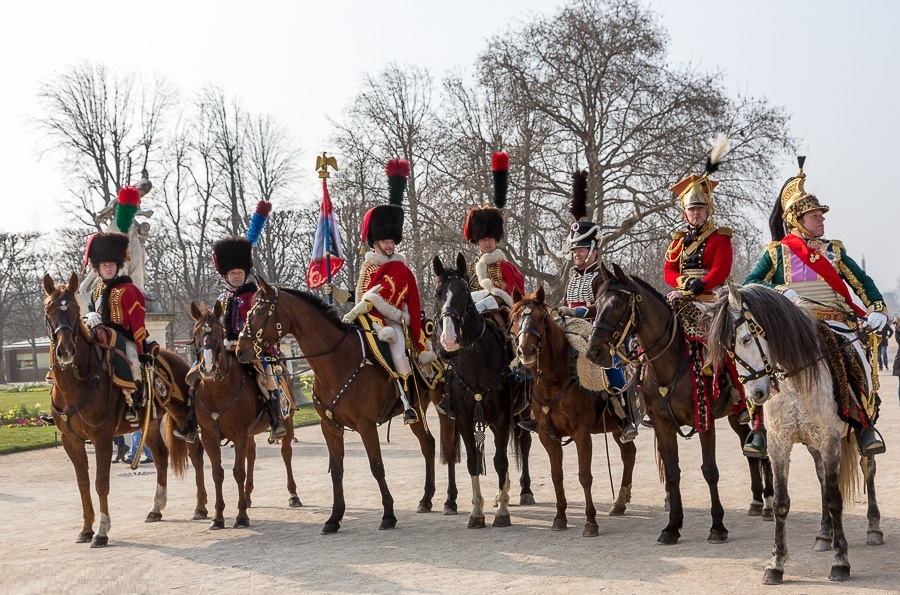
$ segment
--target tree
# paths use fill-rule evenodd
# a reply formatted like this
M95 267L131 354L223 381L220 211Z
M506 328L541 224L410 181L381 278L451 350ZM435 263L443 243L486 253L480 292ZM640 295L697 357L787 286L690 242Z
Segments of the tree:
M0 353L11 331L16 334L16 330L12 328L15 320L21 313L22 308L20 288L20 278L28 266L28 256L30 248L38 241L39 234L30 232L20 233L10 233L0 232ZM0 365L0 382L5 382L5 366Z

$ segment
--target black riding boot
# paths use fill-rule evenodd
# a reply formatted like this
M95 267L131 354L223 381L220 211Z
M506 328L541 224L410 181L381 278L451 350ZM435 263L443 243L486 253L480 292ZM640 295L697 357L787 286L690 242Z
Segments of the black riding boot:
M530 432L537 432L537 424L535 419L531 418L527 418L517 422L517 425L521 428Z
M126 421L134 423L140 421L143 409L142 404L143 397L142 384L136 381L136 390L131 394L132 406L128 407L125 416Z
M267 409L270 419L272 435L275 440L280 440L285 436L286 430L282 420L282 414L279 391L275 390L270 392L269 398L267 402Z
M193 404L193 397L194 389L192 388L190 392L189 401L189 409L187 419L183 428L176 428L172 431L174 436L189 443L195 443L197 436L197 427L195 415L195 410Z
M767 458L767 438L765 426L759 425L757 429L751 431L747 438L743 448L743 454L750 458Z
M621 431L620 442L624 443L631 442L638 436L638 431L633 422L627 417L626 417L619 420L619 427Z

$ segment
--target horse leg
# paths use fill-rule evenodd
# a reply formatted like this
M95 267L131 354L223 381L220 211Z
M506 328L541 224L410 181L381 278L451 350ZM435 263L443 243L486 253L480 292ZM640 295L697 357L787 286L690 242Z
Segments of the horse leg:
M820 484L821 508L821 512L820 529L815 539L813 550L819 552L830 551L832 547L831 543L833 539L833 528L830 514L828 510L827 499L827 490L824 465L823 459L819 451L810 450L815 464L817 476Z
M381 493L383 509L383 515L379 530L386 530L395 528L397 521L394 511L394 501L386 483L384 466L377 429L374 424L363 424L357 430L363 442L369 460L371 473L377 482ZM423 423L411 424L417 426L423 426Z
M868 499L867 520L868 518L867 541L867 545L884 545L883 533L880 526L880 512L876 497L875 484L876 464L874 456L860 457L860 464L865 476L866 488Z
M822 446L821 456L823 461L826 490L826 503L831 517L833 534L832 546L833 552L832 566L829 578L833 581L847 581L850 577L850 566L848 554L848 546L843 528L842 517L843 501L839 486L839 479L841 460L841 449L840 436L836 435Z
M286 433L281 443L281 454L285 465L287 480L287 488L289 495L289 507L294 508L302 507L302 504L297 494L297 488L292 469L292 446L295 429L293 425L292 418L288 415L283 421L286 429Z
M655 415L654 429L656 437L658 453L663 463L665 474L665 483L669 507L669 521L658 537L657 543L663 545L672 545L677 543L680 538L680 530L683 525L683 507L680 488L680 474L678 445L676 439L675 429L663 416Z
M224 529L224 518L223 514L225 506L223 493L224 473L222 462L221 448L215 437L213 432L201 432L200 435L204 449L209 457L212 475L214 483L216 495L216 502L213 517L209 529L213 530Z
M514 416L513 421L514 438L517 442L519 457L519 461L521 466L520 485L520 505L532 505L536 503L534 497L531 487L531 482L529 462L530 452L532 444L532 439L531 432L521 428L515 423L516 420Z
M252 507L252 502L251 495L254 488L254 475L256 455L256 447L255 436L248 436L245 462L246 474L244 485L244 492L247 508Z
M498 493L495 499L498 507L492 527L506 527L511 526L511 522L509 508L510 490L508 448L509 444L511 419L507 418L505 422L502 420L498 422L497 429L494 434L495 451L494 458L494 467L498 477Z
M106 546L108 542L108 531L111 526L108 504L108 499L110 480L109 480L112 451L112 436L99 437L95 436L91 439L94 443L96 463L95 489L98 495L100 514L100 520L97 533L94 537L91 546L93 548Z
M555 443L551 440L548 432L539 426L539 437L549 456L551 467L551 476L554 486L556 498L556 507L557 511L551 529L554 531L562 531L567 529L567 519L566 514L567 504L563 479L563 471L562 467L563 459L563 452L561 444Z
M786 521L790 508L790 498L788 492L788 481L791 445L784 446L777 440L773 440L770 432L768 449L769 459L772 465L774 481L774 498L775 530L772 558L764 571L763 584L779 584L783 583L784 563L787 557L786 528Z
M344 443L343 430L337 427L328 419L322 417L321 424L322 431L325 438L329 453L329 472L331 476L333 488L333 500L332 513L322 529L322 534L331 534L337 532L340 528L345 509L345 504L343 487L344 455Z
M712 424L707 432L700 434L703 461L701 468L704 478L707 482L711 498L711 507L712 525L707 539L708 543L718 544L728 542L728 532L723 522L724 516L724 508L721 502L718 489L719 473L716 460L715 424Z
M461 431L461 437L464 444L465 443L467 467L471 479L472 487L472 508L468 522L468 528L472 529L485 528L484 505L484 500L480 486L480 478L478 470L477 451L473 432L469 432Z
M148 523L161 521L162 517L162 512L165 508L167 503L167 491L168 449L162 437L159 424L154 423L146 442L153 458L154 465L157 471L157 484L152 507L144 521ZM135 456L139 456L142 453L136 453Z
M409 425L411 430L418 440L422 454L425 460L426 467L424 493L418 504L417 513L423 513L431 512L433 507L433 497L436 491L435 480L435 464L436 444L434 436L427 430L424 423L417 423Z
M750 472L751 484L752 501L747 513L750 516L762 516L764 505L762 470L761 459L746 457ZM748 427L739 423L736 416L732 414L727 417L729 424L739 439L742 448L750 429Z
M636 447L633 441L629 442L623 443L616 439L618 445L620 450L620 455L623 465L623 473L619 491L616 499L609 510L609 516L619 516L624 515L627 505L630 501L634 467L636 460Z
M599 533L596 517L596 509L592 497L592 484L593 480L591 468L592 456L592 438L589 432L578 429L574 437L577 451L579 474L579 479L585 495L585 508L586 520L583 532L583 537L596 537Z
M249 527L249 517L247 513L248 501L245 489L245 483L247 479L247 455L248 451L255 451L255 442L252 447L247 443L253 441L253 437L246 436L243 432L239 432L237 438L234 442L234 451L235 459L233 469L233 476L237 485L238 495L238 513L234 523L233 528Z
M197 504L193 516L193 520L199 520L208 518L208 512L207 508L208 496L205 486L203 455L204 452L201 440L196 440L194 444L189 447L189 453L190 459L195 470L195 482L197 490L196 495Z
M444 414L439 414L441 427L440 435L442 446L442 456L447 467L448 479L447 498L444 504L443 515L456 515L458 511L457 501L458 493L455 471L459 456L459 437L455 421L447 418Z
M78 487L81 498L83 511L83 527L77 538L76 543L90 543L94 535L93 526L95 515L90 490L89 465L85 446L83 442L62 432L61 441L66 452L74 467Z

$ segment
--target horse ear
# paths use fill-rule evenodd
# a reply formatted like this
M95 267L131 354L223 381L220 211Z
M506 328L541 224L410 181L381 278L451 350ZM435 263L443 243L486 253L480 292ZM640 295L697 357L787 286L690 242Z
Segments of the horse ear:
M267 297L271 297L274 292L272 287L266 281L261 275L257 274L256 277L258 286L260 290L262 290Z
M625 284L630 283L630 279L628 277L624 272L619 265L614 263L613 266L613 271L615 276L617 280Z
M197 321L201 318L201 313L197 304L193 301L191 301L190 306L190 314L193 320Z
M216 319L220 319L222 317L223 313L223 306L221 301L216 301L215 306L214 304L213 314Z
M606 280L600 275L596 275L592 281L592 294L596 300L599 289L603 284Z
M600 269L601 275L604 281L614 277L613 273L606 267L605 263L601 262L601 266Z
M79 286L78 278L77 274L73 272L70 277L68 283L67 288L70 293L76 294Z
M45 292L48 296L52 294L55 289L55 285L53 280L49 273L46 273L43 279L43 287Z
M536 302L542 304L545 302L546 296L543 284L538 286L538 287L533 296Z
M729 280L728 283L728 295L729 307L734 310L741 310L742 301L738 287L734 283Z
M467 263L464 255L460 252L458 252L456 262L457 270L460 276L466 279L467 273Z
M520 301L525 297L515 285L513 288L512 296L511 296L514 302L515 303L516 303Z
M439 255L435 255L435 256L432 262L433 268L434 274L435 272L436 277L443 277L445 273L444 267L440 259Z

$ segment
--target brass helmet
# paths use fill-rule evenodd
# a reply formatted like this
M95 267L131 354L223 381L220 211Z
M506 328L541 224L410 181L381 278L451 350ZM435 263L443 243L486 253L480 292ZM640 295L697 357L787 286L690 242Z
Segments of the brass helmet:
M829 210L829 206L820 204L816 196L806 193L804 189L804 182L807 175L802 171L806 156L797 156L799 170L796 176L788 180L782 188L779 199L782 207L784 221L790 226L804 231L798 220L805 214L814 210L820 210L824 213Z
M716 141L706 160L704 173L700 175L690 174L669 189L676 195L683 210L696 206L705 206L708 210L710 218L714 211L714 204L712 200L712 193L718 182L708 179L710 175L718 170L719 162L727 149L728 138L722 134Z

